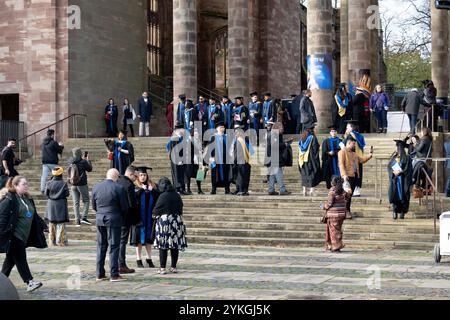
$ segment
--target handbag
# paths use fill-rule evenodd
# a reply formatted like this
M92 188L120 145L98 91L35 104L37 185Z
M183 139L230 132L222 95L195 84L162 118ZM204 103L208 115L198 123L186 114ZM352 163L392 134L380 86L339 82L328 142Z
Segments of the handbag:
M326 210L322 217L320 221L322 223L326 224L327 222L327 213Z
M196 176L196 181L197 181L201 182L205 180L207 172L208 169L206 168L202 168L204 169L199 169Z
M111 116L109 112L105 114L105 120L109 121L110 119L111 121Z
M416 199L422 199L424 196L423 189L420 187L414 186L413 189L413 198Z
M108 152L108 160L111 160L109 161L113 160L113 152Z

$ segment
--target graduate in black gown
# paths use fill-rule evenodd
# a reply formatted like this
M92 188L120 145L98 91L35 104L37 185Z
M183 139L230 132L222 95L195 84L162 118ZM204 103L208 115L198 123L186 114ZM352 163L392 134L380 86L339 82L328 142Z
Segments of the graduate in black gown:
M171 165L171 169L173 185L177 192L182 195L190 195L186 192L185 179L185 172L186 168L183 150L181 146L177 147L177 145L184 143L185 131L183 123L177 122L175 126L174 131L169 141L166 146L166 149L169 154L169 160Z
M232 114L233 128L242 127L244 131L248 130L249 126L250 118L249 109L248 107L244 105L244 98L240 96L235 98L235 105L233 109L232 110Z
M191 139L190 144L191 148L190 152L190 163L185 163L185 182L187 186L187 192L190 196L193 194L191 190L191 179L195 179L196 181L198 193L200 195L204 194L201 184L202 182L197 180L197 175L201 167L204 171L203 154L203 144L201 140L200 133L195 128L193 132L193 136Z
M118 170L121 175L125 175L126 168L133 164L135 159L134 154L134 148L131 142L127 141L127 136L126 138L127 131L119 131L117 139L113 139L105 140L105 143L109 152L111 153L111 162L110 167Z
M245 126L240 126L235 132L236 138L233 145L233 150L235 162L236 180L236 195L241 196L249 196L249 189L251 173L251 163L250 165L251 156L255 153L248 139L246 139L244 131Z
M395 140L397 149L391 158L387 167L389 176L389 190L388 192L389 200L393 207L393 219L398 219L396 218L404 219L405 214L407 214L409 210L411 189L412 185L412 175L413 171L412 166L412 161L410 155L406 153L405 148L407 148L407 144L402 140Z
M309 196L315 196L316 194L314 188L321 182L322 178L322 172L320 166L320 152L319 154L320 145L317 138L315 134L315 129L316 123L308 125L303 133L299 142L299 170L301 174L302 183L303 189L303 195L306 196L306 189L310 187Z
M341 83L336 93L333 97L331 109L332 111L332 120L335 127L339 134L344 134L346 127L346 121L353 119L353 99L350 93L347 92L345 83Z
M111 98L108 103L108 104L105 108L104 114L106 130L108 137L114 137L117 135L118 131L117 123L118 117L118 108L114 101L115 100Z
M198 117L197 111L195 107L194 106L193 101L188 99L186 101L184 113L182 119L183 126L189 136L193 134L192 129L193 131L195 121L197 121Z
M225 188L225 194L231 194L230 188L233 178L233 163L227 163L227 153L229 152L229 148L227 146L227 136L225 133L225 126L224 122L220 122L216 124L217 133L211 138L208 148L209 149L211 158L209 162L210 163L211 171L212 188L211 193L212 195L216 194L218 188Z
M323 141L321 150L322 156L322 164L323 180L326 181L327 189L331 189L331 180L333 176L340 176L340 173L338 159L338 153L340 150L340 143L343 141L338 137L338 133L335 126L333 125L329 127L330 131L330 137Z
M155 206L159 196L158 187L150 178L148 171L153 169L149 167L138 167L137 170L138 177L135 183L136 187L135 189L137 202L137 209L139 213L141 223L132 227L130 231L130 245L136 247L137 265L138 268L144 268L142 261L142 247L146 247L147 257L146 262L148 268L155 268L151 258L151 253L152 247L155 237L155 219L152 217Z

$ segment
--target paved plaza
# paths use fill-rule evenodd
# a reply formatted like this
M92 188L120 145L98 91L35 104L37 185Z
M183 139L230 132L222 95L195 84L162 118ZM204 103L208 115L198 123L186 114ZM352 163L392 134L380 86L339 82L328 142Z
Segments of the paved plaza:
M100 300L122 299L141 300L180 300L184 299L205 300L228 299L304 299L308 300L349 299L450 299L450 258L444 258L440 265L433 262L432 253L427 251L391 250L364 251L348 249L339 254L334 254L317 249L297 249L206 245L192 245L181 255L178 274L157 275L156 269L140 269L135 274L127 276L127 281L118 283L103 282L95 283L95 242L72 241L70 246L65 248L53 247L42 251L33 249L28 251L29 263L35 279L43 282L44 286L32 294L27 294L15 268L11 275L11 279L18 289L21 299L38 300L50 299L63 300L67 299ZM135 267L134 248L128 248L128 265ZM155 265L159 262L156 250L152 255Z

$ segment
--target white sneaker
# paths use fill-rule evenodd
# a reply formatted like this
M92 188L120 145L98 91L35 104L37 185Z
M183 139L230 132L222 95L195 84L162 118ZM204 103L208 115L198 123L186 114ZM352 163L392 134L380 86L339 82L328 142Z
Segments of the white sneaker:
M307 187L303 187L303 195L305 198L306 195L306 191L307 193L306 188Z
M361 189L358 187L356 187L354 193L353 192L353 197L360 197L361 195Z
M42 286L42 283L37 281L31 280L28 283L27 288L27 292L31 293L32 292L36 290Z
M309 195L312 197L317 197L317 194L314 188L311 188L309 192Z

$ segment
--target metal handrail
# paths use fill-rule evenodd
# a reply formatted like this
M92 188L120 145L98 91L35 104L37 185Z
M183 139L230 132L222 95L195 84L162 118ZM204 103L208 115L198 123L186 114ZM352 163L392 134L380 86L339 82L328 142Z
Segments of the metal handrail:
M433 190L433 199L432 208L434 223L434 232L436 235L437 231L437 226L436 219L437 221L436 199L437 187L433 182L424 168L420 168L422 169L422 173L425 175L426 179L431 186ZM439 198L441 206L441 212L443 212L443 202L441 196L439 196ZM428 208L428 192L426 192L426 202L427 210ZM427 211L427 219L429 218L428 216L428 209Z
M37 134L41 133L70 119L72 119L72 129L75 134L74 138L78 138L78 129L77 122L74 120L78 117L80 117L84 118L85 132L85 139L89 138L88 137L87 122L87 115L85 114L72 114L68 116L38 130L18 140L19 148L19 157L21 160L21 154L22 150L21 145L23 141L27 141L30 137L33 137L33 157L35 160L36 156L36 148L37 144L36 137L37 139Z

